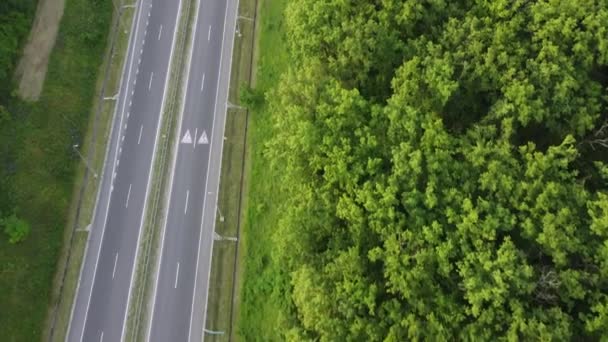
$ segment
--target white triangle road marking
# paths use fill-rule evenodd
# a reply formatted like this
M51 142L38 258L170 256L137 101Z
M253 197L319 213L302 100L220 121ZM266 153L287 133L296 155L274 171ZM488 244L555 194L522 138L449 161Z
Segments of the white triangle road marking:
M207 131L203 131L203 132L198 141L198 144L207 144L209 143L208 138L206 132Z
M181 141L181 143L189 144L192 143L192 139L189 130L187 130L183 137Z

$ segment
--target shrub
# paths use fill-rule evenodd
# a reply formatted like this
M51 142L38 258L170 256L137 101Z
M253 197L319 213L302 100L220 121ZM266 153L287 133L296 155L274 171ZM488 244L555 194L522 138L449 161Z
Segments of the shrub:
M30 230L30 226L27 222L23 220L18 218L14 213L12 215L1 220L0 223L3 226L5 234L7 234L10 244L15 244L21 242L25 240L29 234Z

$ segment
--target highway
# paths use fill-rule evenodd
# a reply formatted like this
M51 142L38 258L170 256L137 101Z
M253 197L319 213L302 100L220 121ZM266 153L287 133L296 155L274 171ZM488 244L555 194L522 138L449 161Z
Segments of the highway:
M156 268L156 283L153 290L152 314L147 335L148 341L203 341L206 316L206 308L216 212L227 105L231 63L237 15L238 0L198 0L186 79L177 140L174 146L171 176L166 207L167 211L162 233L160 258Z
M124 337L127 314L134 274L134 269L144 217L151 177L151 167L159 136L159 129L167 86L167 78L170 67L181 0L139 0L135 9L135 16L113 120L99 191L75 300L72 310L67 341L121 341Z

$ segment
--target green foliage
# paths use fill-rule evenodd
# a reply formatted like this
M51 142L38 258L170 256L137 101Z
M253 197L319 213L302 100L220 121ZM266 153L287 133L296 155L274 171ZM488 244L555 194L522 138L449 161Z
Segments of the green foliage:
M23 42L29 30L33 17L37 1L35 0L4 0L0 6L0 91L5 92L9 90L12 75L19 52ZM7 94L1 94L1 98Z
M289 2L285 14L289 61L277 85L267 90L268 112L273 124L263 157L274 172L283 174L275 186L286 200L273 202L277 212L269 244L272 266L288 274L291 286L271 295L280 304L281 332L285 339L330 341L339 340L567 340L575 338L596 339L607 334L608 258L608 198L605 146L580 143L601 135L608 112L608 0L574 1L373 1L303 0Z
M0 225L2 225L4 233L8 236L9 243L14 244L24 241L30 233L30 227L27 222L23 220L18 218L15 214L11 214L13 215L7 217L0 220Z
M56 42L49 63L43 91L39 101L32 103L25 103L10 95L13 84L9 81L0 81L0 211L6 213L18 208L19 219L26 221L31 227L31 232L25 241L13 245L6 239L0 239L0 307L2 311L0 322L2 341L35 341L40 340L50 301L51 287L64 234L74 179L75 167L78 162L70 146L80 141L88 122L98 72L104 53L111 15L112 5L109 1L67 0ZM29 0L2 0L0 4L0 17L6 8L16 8L28 19L21 38L11 36L21 49L31 22L36 2ZM17 58L11 57L12 69ZM10 80L14 69L7 73ZM2 51L0 60L6 57Z
M242 85L240 89L240 103L245 107L249 109L259 109L263 105L264 101L264 94L256 89L250 87L246 85Z
M264 145L273 134L273 123L266 102L258 108L253 108L248 122L247 145L250 149L247 154L252 156L251 169L248 174L248 193L246 201L248 205L244 217L241 239L244 243L243 254L244 269L239 277L243 281L235 330L240 340L265 342L286 340L282 333L294 325L288 322L293 320L291 300L288 295L290 291L290 274L276 262L271 253L273 249L271 237L277 226L281 208L274 204L286 201L285 195L278 187L284 175L283 171L270 168ZM278 83L281 73L286 69L288 61L284 42L282 14L286 5L286 0L278 1L261 1L259 5L259 25L261 32L259 36L259 61L256 73L256 93L263 93ZM292 341L306 341L302 338L301 331L294 327L290 334Z

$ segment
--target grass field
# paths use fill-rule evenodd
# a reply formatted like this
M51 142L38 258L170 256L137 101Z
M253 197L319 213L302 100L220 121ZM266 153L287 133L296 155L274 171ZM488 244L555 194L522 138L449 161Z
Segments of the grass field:
M264 155L265 144L273 134L272 114L265 105L252 111L249 123L247 162L248 175L246 180L248 192L244 214L244 228L241 234L243 245L239 259L241 273L239 306L236 323L236 339L242 341L281 341L279 333L284 317L279 317L280 308L286 304L284 295L281 290L288 281L287 277L273 261L271 253L272 234L278 223L281 205L284 201L284 195L280 193L278 185L281 181L282 173L270 167L268 159ZM255 86L257 91L267 92L278 83L281 74L288 68L288 59L284 37L283 12L288 0L261 0L259 8L259 36Z
M50 301L51 285L64 235L77 166L80 161L71 148L73 144L81 144L91 112L98 72L104 53L112 8L111 1L68 0L54 50L51 56L43 92L38 103L24 103L13 97L6 108L13 115L10 124L2 126L0 142L8 153L2 156L3 162L10 165L10 172L5 172L2 176L3 187L8 191L2 195L19 217L23 218L31 225L31 233L25 242L11 246L3 235L0 239L0 316L1 337L2 341L40 341L44 321Z

